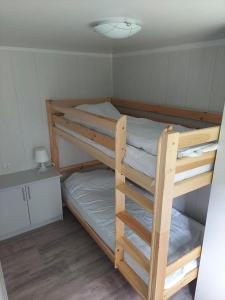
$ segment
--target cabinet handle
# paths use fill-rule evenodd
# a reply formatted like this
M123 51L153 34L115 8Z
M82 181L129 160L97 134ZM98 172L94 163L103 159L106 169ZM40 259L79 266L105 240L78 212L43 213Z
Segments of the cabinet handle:
M31 187L27 186L28 195L28 199L31 200L31 197L30 188Z
M26 201L26 197L24 187L22 187L22 190L23 200Z

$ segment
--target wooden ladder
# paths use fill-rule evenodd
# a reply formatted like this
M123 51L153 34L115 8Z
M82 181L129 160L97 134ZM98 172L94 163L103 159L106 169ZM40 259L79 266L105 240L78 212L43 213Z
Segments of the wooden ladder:
M150 259L145 256L125 235L125 224L148 245L151 245L152 234L147 228L126 211L125 206L125 198L126 196L151 213L153 212L153 203L145 196L126 183L126 179L122 172L122 162L125 154L126 140L126 116L122 116L117 123L115 142L116 141L115 149L116 151L115 168L116 200L116 238L115 261L115 267L119 269L120 271L128 281L145 300L148 296L148 286L128 264L124 261L124 252L128 253L133 259L137 263L149 274L150 270Z
M124 257L124 252L128 253L139 266L145 270L149 275L150 269L150 259L145 256L125 235L124 230L125 225L129 227L132 231L142 239L147 245L151 246L151 242L152 236L151 232L142 224L138 221L130 214L125 209L120 211L118 210L116 214L116 244L115 261L115 265L129 282L144 299L147 299L148 293L148 286L129 265L125 262ZM146 209L147 211L152 212L153 207L153 203L139 192L138 192L131 187L125 183L120 183L117 187L116 193L120 194L121 197L125 198L125 196L134 201L138 204Z
M156 188L154 196L155 200L154 203L141 193L126 183L126 179L122 171L122 164L125 153L126 145L126 115L118 119L115 135L115 148L116 152L115 163L115 199L116 203L115 208L116 238L115 261L115 265L129 282L141 296L144 299L160 300L165 299L164 294L164 282L166 277L167 259L169 235L173 196L173 186L175 173L174 169L178 144L178 134L170 134L170 130L165 130L161 136L159 143L156 180ZM142 207L148 212L152 214L153 223L152 232L132 216L125 208L125 200L126 196ZM125 235L125 226L129 227L132 231L142 239L147 245L151 247L151 260L142 253ZM124 252L128 253L138 265L149 274L149 284L146 284L140 276L128 265L124 259Z

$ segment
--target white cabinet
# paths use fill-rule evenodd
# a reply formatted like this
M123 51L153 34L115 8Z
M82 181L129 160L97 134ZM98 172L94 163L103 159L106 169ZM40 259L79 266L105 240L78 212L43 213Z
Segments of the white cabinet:
M28 204L25 195L25 189L24 185L19 187L15 187L10 189L0 191L0 237L10 235L11 232L16 232L21 230L25 228L30 225L30 222L28 210Z
M30 170L8 175L4 175L0 176L0 240L4 239L38 227L57 220L62 219L62 205L59 173L55 169L50 169L47 171L42 173L38 173L37 170Z
M58 178L54 178L50 180L42 180L39 184L33 183L27 186L27 192L29 207L30 218L33 225L42 223L55 218L58 216L62 215L62 203L60 193L61 193L60 188L60 184L58 184Z

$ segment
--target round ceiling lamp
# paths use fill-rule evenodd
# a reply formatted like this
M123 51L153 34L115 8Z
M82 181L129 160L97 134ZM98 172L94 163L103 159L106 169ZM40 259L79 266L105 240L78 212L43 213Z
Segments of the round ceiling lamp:
M104 36L108 38L115 39L121 39L130 37L137 33L141 30L141 26L136 20L125 18L119 18L121 19L116 18L112 18L107 20L97 22L93 24L94 30Z

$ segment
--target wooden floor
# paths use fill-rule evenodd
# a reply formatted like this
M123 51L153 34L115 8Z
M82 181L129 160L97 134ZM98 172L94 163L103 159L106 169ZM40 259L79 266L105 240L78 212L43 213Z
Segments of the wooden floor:
M64 212L64 221L57 222L0 243L0 260L2 264L9 300L63 300L77 300L81 299L102 300L119 299L123 300L130 299L139 300L139 297L120 274L114 269L112 264L80 225L66 209ZM192 300L189 289L185 289L172 298L174 300Z

